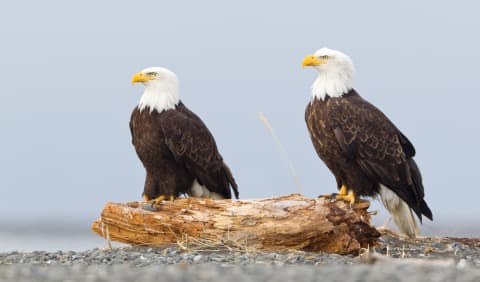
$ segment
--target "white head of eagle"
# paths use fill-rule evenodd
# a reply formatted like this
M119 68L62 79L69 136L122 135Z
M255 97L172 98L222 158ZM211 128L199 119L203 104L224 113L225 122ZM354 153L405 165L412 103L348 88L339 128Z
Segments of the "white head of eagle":
M159 67L149 67L133 75L132 80L132 84L140 82L146 87L140 100L138 108L142 112L145 108L149 108L149 111L157 110L159 113L165 110L174 109L179 102L179 84L178 79L175 73L165 68Z
M312 100L316 98L322 100L327 96L332 97L339 97L347 93L352 89L354 69L353 63L349 56L339 51L329 49L325 47L320 49L313 54L306 56L303 60L302 67L309 66L313 67L320 73L312 86Z

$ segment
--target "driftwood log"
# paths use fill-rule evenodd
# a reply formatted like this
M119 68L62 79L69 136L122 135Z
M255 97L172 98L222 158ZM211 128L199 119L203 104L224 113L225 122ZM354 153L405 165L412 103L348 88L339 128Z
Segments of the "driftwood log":
M217 200L194 198L187 198L165 201L155 205L156 211L149 211L143 208L151 203L133 202L125 204L107 203L102 212L101 217L92 224L93 231L106 239L134 245L155 245L180 244L184 246L196 242L215 242L227 245L241 246L246 249L265 250L291 250L320 251L343 254L358 253L360 249L375 245L380 234L370 224L370 213L366 211L370 203L362 202L353 207L342 201L323 198L308 198L295 194L281 197L255 200Z

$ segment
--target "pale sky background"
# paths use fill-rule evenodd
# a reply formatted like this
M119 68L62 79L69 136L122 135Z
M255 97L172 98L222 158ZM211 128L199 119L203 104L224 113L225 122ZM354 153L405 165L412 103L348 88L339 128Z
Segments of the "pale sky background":
M139 200L143 189L144 170L131 144L128 126L131 111L137 104L143 89L140 85L130 85L131 74L150 66L164 66L176 72L181 82L181 97L185 104L202 118L215 137L220 151L236 177L242 198L258 198L294 193L296 188L272 138L256 116L263 111L275 128L297 170L305 195L312 196L333 192L336 188L334 178L317 156L310 141L304 119L304 109L310 98L310 87L317 74L313 69L300 69L302 58L324 46L345 52L353 59L357 71L354 87L361 95L384 111L409 138L417 149L417 161L423 174L427 201L433 211L435 222L425 224L444 232L458 233L462 228L448 223L457 218L472 225L478 223L480 191L478 181L480 103L478 81L480 58L480 5L475 1L238 1L206 1L6 1L0 11L0 172L0 222L10 221L25 222L49 220L53 223L78 220L81 230L88 230L90 222L99 215L105 202Z

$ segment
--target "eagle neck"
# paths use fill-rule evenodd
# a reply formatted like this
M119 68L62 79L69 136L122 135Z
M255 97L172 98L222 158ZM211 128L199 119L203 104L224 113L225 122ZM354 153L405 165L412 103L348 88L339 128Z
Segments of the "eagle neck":
M149 108L149 111L157 110L160 114L163 111L173 109L177 106L180 100L179 95L178 85L171 83L162 83L164 84L151 85L147 85L143 94L140 100L138 108L142 112L145 108Z
M320 73L317 78L314 82L311 88L312 90L312 102L315 98L323 101L327 97L340 97L349 92L352 88L352 83L353 79L351 74L347 73Z

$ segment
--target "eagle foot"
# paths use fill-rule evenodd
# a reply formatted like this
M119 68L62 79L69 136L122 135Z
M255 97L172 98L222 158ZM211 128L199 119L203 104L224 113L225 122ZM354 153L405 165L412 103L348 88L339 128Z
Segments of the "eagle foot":
M353 205L357 202L356 201L355 193L351 190L345 195L340 194L340 193L336 195L335 199L339 199L347 202L351 205Z
M174 201L174 197L173 195L169 196L161 195L154 199L150 199L145 195L143 195L143 199L145 203L143 204L142 208L149 211L157 211L157 209L155 206L160 204L161 202L166 200L167 199L168 199L173 202Z
M159 204L167 198L165 195L161 195L151 201L154 203L155 204Z
M318 196L319 198L323 198L330 199L334 200L340 197L340 198L348 195L346 186L344 185L342 185L338 193L327 194Z
M148 198L146 195L143 195L143 198L144 202L153 202L155 204L159 204L163 201L167 200L174 201L174 196L172 195L168 196L164 195L161 195L153 199Z

